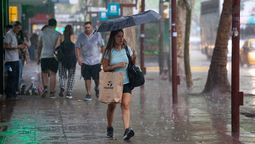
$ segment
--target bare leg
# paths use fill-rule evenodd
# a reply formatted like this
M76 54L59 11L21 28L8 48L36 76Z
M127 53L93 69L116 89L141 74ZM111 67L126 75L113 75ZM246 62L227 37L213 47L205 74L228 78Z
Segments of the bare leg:
M55 92L56 82L56 73L55 73L51 71L50 74L50 92Z
M48 85L48 72L42 72L42 83L44 87L47 87Z
M94 80L95 84L95 89L98 89L99 84L99 80Z
M129 93L123 93L122 102L121 104L122 116L124 127L125 129L129 128L130 124L130 110L131 94Z
M85 80L85 85L87 93L87 95L91 95L91 80Z
M116 107L116 104L112 103L113 104L108 104L107 113L107 123L108 127L112 127L112 124L114 116L114 111Z

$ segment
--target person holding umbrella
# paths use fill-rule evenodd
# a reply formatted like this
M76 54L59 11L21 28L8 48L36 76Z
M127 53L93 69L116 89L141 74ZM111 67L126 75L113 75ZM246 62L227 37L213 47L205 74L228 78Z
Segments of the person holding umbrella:
M130 126L130 104L132 95L131 95L133 87L129 82L127 70L128 65L129 61L127 54L128 51L134 65L135 63L135 53L128 47L126 42L124 38L124 33L123 28L134 26L147 23L156 22L160 20L161 16L157 12L150 10L144 12L130 16L124 16L116 18L111 19L101 23L97 31L100 32L104 32L111 31L111 32L106 48L104 52L102 62L104 72L111 72L111 71L123 73L124 78L123 81L123 92L121 106L123 123L125 129L123 137L123 140L128 140L135 135L134 130ZM116 103L108 104L107 113L107 137L112 138L114 130L112 126L113 119L116 106Z
M125 131L124 130L123 140L128 140L135 135L133 130L130 126L130 104L132 96L131 94L132 92L132 87L129 83L128 75L127 72L127 68L129 61L125 48L128 48L129 52L132 57L132 60L135 64L135 56L132 50L128 47L124 38L124 32L121 28L120 30L111 31L109 39L106 48L104 52L102 61L103 69L106 72L121 72L123 75L123 90L121 106L122 113L122 117L124 125ZM112 138L114 129L113 129L112 125L116 103L110 103L112 104L108 104L107 113L107 137Z

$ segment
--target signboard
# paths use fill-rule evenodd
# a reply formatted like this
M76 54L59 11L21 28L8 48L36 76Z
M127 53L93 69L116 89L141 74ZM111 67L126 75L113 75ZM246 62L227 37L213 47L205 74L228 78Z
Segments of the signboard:
M69 4L69 0L50 0L54 3L64 3Z
M16 21L18 21L18 7L16 6L9 6L9 22L12 23Z
M109 3L107 7L107 16L120 16L120 3Z
M99 15L100 15L99 20L102 21L106 21L108 19L107 14L107 12L100 12Z

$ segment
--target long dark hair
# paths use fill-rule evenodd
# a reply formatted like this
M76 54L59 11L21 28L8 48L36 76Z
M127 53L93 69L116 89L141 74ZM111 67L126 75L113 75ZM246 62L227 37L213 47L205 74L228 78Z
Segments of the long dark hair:
M116 35L120 32L122 32L124 35L124 31L121 29L115 31L111 31L110 36L108 40L106 48L104 53L103 56L108 55L109 55L110 60L111 58L111 51L114 46L115 42L115 39L114 39ZM124 43L123 46L127 45L126 44L126 42L124 39Z
M66 25L64 32L64 41L69 42L71 42L71 36L73 33L73 29L71 25Z

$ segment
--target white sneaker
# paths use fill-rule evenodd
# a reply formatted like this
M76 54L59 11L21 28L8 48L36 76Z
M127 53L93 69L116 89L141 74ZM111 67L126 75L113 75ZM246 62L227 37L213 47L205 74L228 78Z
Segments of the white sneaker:
M49 96L49 98L55 99L56 98L55 93L53 93L51 92Z
M85 101L91 101L92 99L91 95L86 95L84 98Z
M72 99L74 97L71 95L66 95L67 100L68 99Z

